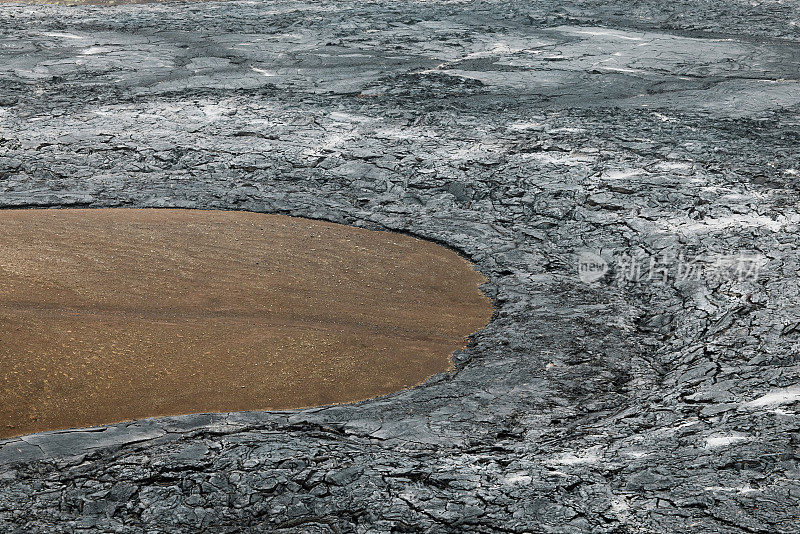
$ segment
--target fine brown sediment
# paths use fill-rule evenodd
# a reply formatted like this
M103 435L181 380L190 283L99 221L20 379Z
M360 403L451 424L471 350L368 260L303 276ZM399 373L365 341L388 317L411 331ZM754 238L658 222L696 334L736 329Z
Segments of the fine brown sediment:
M412 237L278 215L236 212L157 209L0 210L0 384L0 438L45 430L88 426L146 417L194 413L297 408L362 400L417 385L435 373L452 368L452 353L465 345L466 337L489 323L492 303L477 287L486 280L466 260L444 247Z

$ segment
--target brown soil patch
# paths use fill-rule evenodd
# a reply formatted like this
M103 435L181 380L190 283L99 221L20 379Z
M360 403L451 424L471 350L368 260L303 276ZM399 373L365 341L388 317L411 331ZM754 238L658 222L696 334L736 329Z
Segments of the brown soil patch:
M488 324L493 309L490 302L477 287L486 280L467 261L448 249L413 237L277 215L197 210L69 209L61 210L0 210L0 438L45 430L88 426L145 417L196 413L295 408L358 401L417 385L435 373L450 369L452 352L464 346L466 336Z

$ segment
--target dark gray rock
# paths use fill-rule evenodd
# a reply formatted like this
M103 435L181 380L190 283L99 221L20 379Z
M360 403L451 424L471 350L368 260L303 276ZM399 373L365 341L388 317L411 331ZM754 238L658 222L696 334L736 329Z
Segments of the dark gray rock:
M639 2L621 7L590 0L549 2L399 3L240 2L71 8L3 6L0 19L0 207L130 206L235 209L282 213L420 236L459 250L487 275L497 315L457 358L458 370L412 390L353 405L290 412L196 415L139 421L85 430L44 433L0 442L0 530L11 532L797 532L800 493L797 342L799 338L797 246L800 119L798 6L789 2ZM764 262L753 277L734 276L718 259L741 251ZM589 250L608 263L608 272L589 284L578 276L578 258ZM696 266L698 277L675 270Z

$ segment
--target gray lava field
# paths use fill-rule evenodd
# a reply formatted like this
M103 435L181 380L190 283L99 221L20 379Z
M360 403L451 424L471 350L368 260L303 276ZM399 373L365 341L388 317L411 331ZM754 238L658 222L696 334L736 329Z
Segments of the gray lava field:
M490 279L483 289L496 303L495 317L455 358L458 369L410 390L362 403L295 411L181 416L25 436L0 442L0 533L171 532L446 533L800 533L800 326L798 236L800 225L800 4L790 1L634 1L320 2L259 0L102 7L0 4L0 207L178 207L279 213L421 236L459 251Z

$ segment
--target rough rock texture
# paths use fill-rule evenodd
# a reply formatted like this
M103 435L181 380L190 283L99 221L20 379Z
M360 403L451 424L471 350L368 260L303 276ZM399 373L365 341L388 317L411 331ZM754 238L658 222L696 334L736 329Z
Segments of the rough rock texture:
M496 300L496 317L458 357L459 370L413 390L356 405L282 413L250 413L149 420L84 431L40 434L0 443L0 529L6 532L243 532L798 532L800 429L798 266L797 254L800 117L798 4L789 2L589 2L246 2L89 8L6 6L0 12L0 203L4 206L171 206L275 212L412 233L463 251L490 279L485 291ZM636 280L623 277L625 256L660 257L665 250L696 256L748 252L763 261L756 277L713 276ZM579 279L575 253L586 248L601 254L612 268L592 284Z

